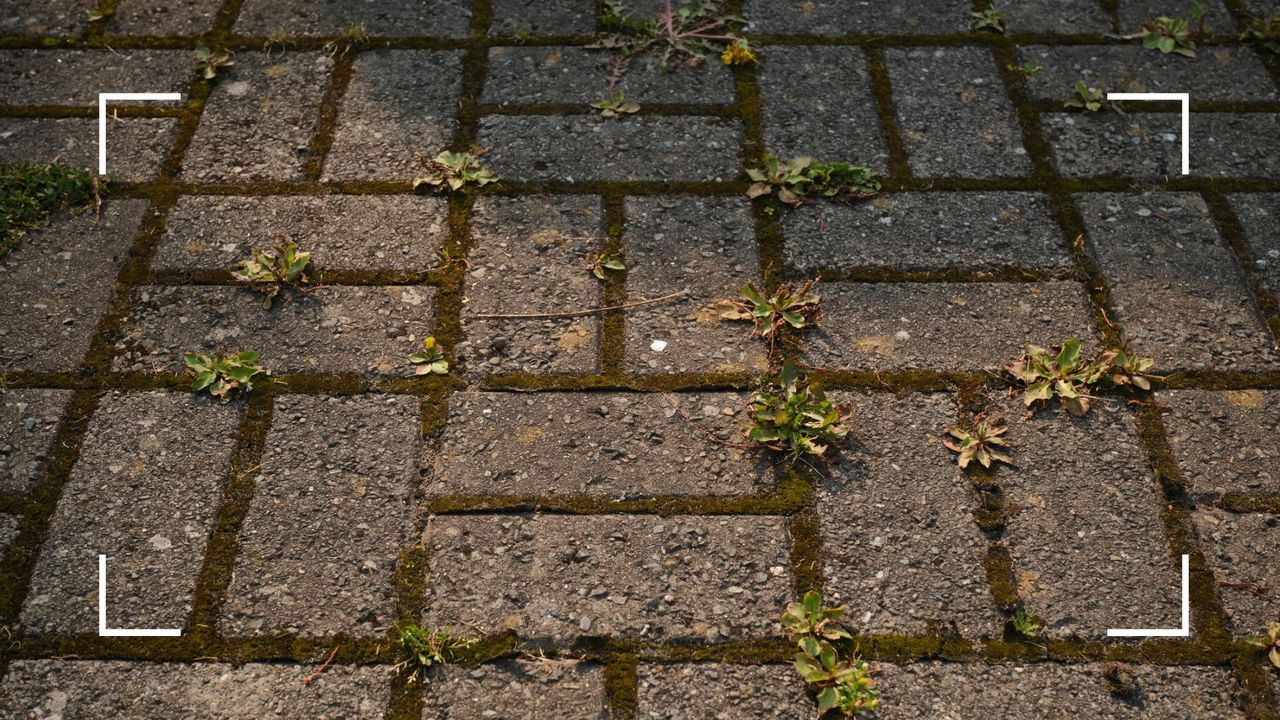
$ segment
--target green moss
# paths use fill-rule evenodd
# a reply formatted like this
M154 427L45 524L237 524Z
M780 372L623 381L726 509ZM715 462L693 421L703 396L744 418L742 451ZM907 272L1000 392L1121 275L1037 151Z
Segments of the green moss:
M68 209L81 209L93 205L99 191L95 176L89 172L61 165L21 162L17 163L0 163L0 258L14 248L27 230L47 225L56 212Z

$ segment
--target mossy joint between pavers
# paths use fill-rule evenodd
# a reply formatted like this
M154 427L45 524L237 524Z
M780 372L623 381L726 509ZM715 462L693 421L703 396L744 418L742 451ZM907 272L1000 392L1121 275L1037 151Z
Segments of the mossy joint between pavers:
M1257 270L1256 260L1250 251L1242 224L1225 196L1213 192L1201 192L1212 219L1220 235L1226 242L1243 274L1255 307L1259 310L1263 323L1271 333L1273 344L1280 345L1280 300L1266 286Z

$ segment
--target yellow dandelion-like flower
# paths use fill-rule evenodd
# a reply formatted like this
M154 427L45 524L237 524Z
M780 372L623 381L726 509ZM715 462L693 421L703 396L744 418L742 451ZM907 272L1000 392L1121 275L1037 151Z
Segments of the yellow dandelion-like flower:
M722 61L727 65L738 65L756 61L757 57L745 39L740 39L726 47L722 55Z

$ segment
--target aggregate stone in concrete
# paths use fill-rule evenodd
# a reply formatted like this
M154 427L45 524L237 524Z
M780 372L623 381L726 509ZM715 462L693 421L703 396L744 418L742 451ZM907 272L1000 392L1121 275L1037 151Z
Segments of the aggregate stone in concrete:
M432 331L434 288L423 286L330 286L315 288L306 295L292 295L291 301L278 296L272 310L263 309L261 295L249 289L224 286L147 286L135 290L134 304L116 346L115 371L187 373L182 355L187 352L228 354L248 350L261 351L260 363L277 374L316 373L411 375L414 370L407 359Z
M197 35L210 31L223 3L219 0L129 0L118 5L116 11L107 21L106 30L107 35Z
M1248 48L1227 46L1202 49L1195 60L1172 54L1167 55L1136 45L1109 45L1105 46L1033 46L1020 48L1020 59L1041 66L1042 70L1026 77L1029 91L1035 99L1063 101L1079 98L1074 84L1079 80L1092 87L1104 87L1116 92L1188 92L1193 102L1210 101L1264 101L1277 99L1276 87L1254 51ZM1127 109L1141 110L1145 103L1135 101L1124 104Z
M876 679L882 695L875 717L879 720L928 720L988 717L993 718L1017 718L1122 720L1244 720L1235 700L1236 685L1229 669L1216 667L1124 665L1135 681L1137 692L1132 698L1112 694L1101 663L1079 664L1042 663L1031 665L933 662L908 665L883 665Z
M1217 590L1232 630L1236 636L1264 636L1269 622L1274 622L1280 606L1280 574L1273 561L1280 553L1280 516L1260 513L1236 514L1209 507L1202 507L1193 516L1207 563L1212 570L1217 583Z
M378 196L368 195L329 195L321 196L182 196L167 215L165 229L151 266L153 270L234 269L255 250L273 247L282 241L281 235L298 243L300 249L312 253L312 269L328 271L350 271L369 270L407 273L424 272L442 264L438 253L447 240L448 203L442 198L411 195Z
M514 630L522 640L560 642L579 637L641 638L665 641L701 640L712 643L773 637L781 633L777 619L790 599L789 538L785 518L768 516L721 517L625 515L591 516L555 515L466 515L432 517L425 535L429 566L423 612L423 623L472 634Z
M222 181L299 180L307 160L319 116L321 100L334 62L328 53L289 52L273 55L246 52L235 55L235 63L217 83L209 97L193 140L185 155L181 178L190 181Z
M93 718L147 718L157 720L245 720L268 717L284 720L377 720L386 712L391 672L384 666L330 665L307 686L302 681L317 670L317 666L253 663L238 667L220 663L156 663L119 661L45 660L18 660L11 663L2 685L7 692L0 694L0 713L10 717L86 720Z
M843 161L870 167L884 173L887 169L887 143L877 114L866 57L860 48L847 46L771 46L760 57L758 72L766 143L770 153L783 158L805 155L824 161Z
M489 51L488 74L482 97L482 102L500 105L532 103L569 103L586 108L591 102L612 98L612 92L623 92L626 98L640 103L731 104L735 101L734 77L730 68L719 61L706 61L696 67L662 66L655 56L646 54L633 58L630 67L612 90L608 87L607 78L613 55L602 50L573 47L554 46L550 47L493 47Z
M0 105L44 105L97 106L99 92L130 92L185 91L193 66L190 53L184 50L33 50L0 50ZM176 108L176 102L146 103L149 108Z
M981 47L954 47L950 48L888 48L885 52L899 125L912 173L919 176L1004 177L1028 175L1032 165L1021 142L1021 132L1014 109L1007 96L998 67L989 50Z
M804 3L791 0L745 0L744 15L751 21L751 31L769 34L810 34L826 36L856 34L880 35L893 34L944 34L964 32L968 29L973 4L959 0L910 0L903 2L884 3L879 0L812 0Z
M506 660L473 668L445 667L425 684L424 703L421 720L470 720L474 718L562 718L566 720L609 720L603 669L598 665L578 661L545 659L541 660Z
M114 628L183 628L188 618L208 536L228 473L240 412L236 407L186 393L150 392L114 393L103 398L90 423L78 457L53 515L48 535L42 546L22 613L22 624L34 633L96 633L98 626L98 554L107 554L107 625Z
M489 35L543 36L550 35L589 35L595 32L599 7L594 0L559 0L549 3L544 0L491 0L492 22Z
M1187 18L1190 23L1190 5L1178 0L1118 0L1117 9L1122 33L1127 34L1139 31L1146 20L1160 16ZM1238 29L1235 21L1221 0L1201 0L1206 11L1205 22L1210 34L1231 37L1238 36ZM1205 50L1199 47L1197 53L1197 60ZM1251 7L1265 3L1253 3ZM1196 60L1184 57L1192 63Z
M1220 494L1226 492L1259 493L1280 493L1280 392L1249 389L1228 391L1175 390L1158 392L1158 400L1169 441L1184 477L1195 494Z
M1118 194L1101 193L1076 196L1086 229L1109 287L1115 321L1131 350L1155 358L1160 369L1208 368L1220 370L1257 370L1280 366L1280 354L1261 320L1234 257L1220 237L1200 195L1183 193Z
M1257 193L1253 194L1235 194L1229 196L1230 205L1235 212L1243 230L1245 241L1254 261L1254 270L1260 276L1264 286L1274 294L1280 294L1280 193Z
M724 444L742 442L747 396L735 393L590 393L550 392L531 394L464 392L449 397L450 417L437 451L429 446L424 453L425 491L433 495L548 495L589 494L613 498L661 495L745 495L773 480L770 461L757 452Z
M935 271L961 268L982 271L1013 267L1064 272L1073 264L1061 230L1052 218L1049 200L1044 194L1028 192L905 192L882 194L869 201L853 203L810 203L783 216L787 264L805 274L823 270L894 269L910 271Z
M42 479L53 450L53 442L60 419L72 392L65 390L35 389L10 389L0 391L0 491L16 495L26 495Z
M16 537L21 518L15 515L0 514L0 555L4 552Z
M395 0L365 0L361 2L346 0L312 0L308 2L282 2L278 0L247 0L241 9L235 28L236 33L265 36L281 30L290 35L325 36L339 36L352 24L362 24L370 36L417 36L466 37L470 31L470 4L464 0L428 0L421 2L406 3Z
M803 683L790 665L773 665L753 666L722 663L681 663L665 664L647 663L639 666L637 686L638 702L636 713L637 720L729 720L787 720L813 716L815 706L808 696Z
M1180 625L1180 562L1169 550L1159 513L1163 498L1138 441L1131 413L1116 401L1096 401L1088 415L1079 419L1052 405L1027 418L1020 399L1006 401L1004 411L1010 429L1008 435L1016 467L1001 467L998 474L1007 502L1007 541L1013 560L1018 593L1028 610L1043 620L1049 636L1096 640L1104 638L1109 628L1166 628Z
M1021 0L1017 2L1000 4L997 8L1003 12L1008 33L1098 34L1111 34L1112 30L1110 19L1103 5L1095 0Z
M853 430L820 488L818 502L828 602L847 606L847 621L861 632L919 634L957 631L968 637L999 637L1003 621L995 609L982 563L988 546L972 517L973 500L968 481L954 463L954 455L941 444L941 431L956 421L951 397L944 394L915 394L911 395L832 393L831 400L849 406Z
M392 579L399 553L413 531L409 497L413 488L420 423L417 398L389 396L328 397L294 395L277 398L251 506L239 535L240 546L219 627L228 635L258 635L289 631L322 638L340 633L363 636L381 636L395 618L395 590Z
M689 294L675 301L630 309L626 315L626 364L628 372L764 372L768 367L766 344L754 335L751 322L723 320L714 304L724 299L738 299L738 288L750 281L762 288L750 204L743 198L681 198L629 198L626 207L628 223L624 233L624 254L627 266L627 302L638 302L685 289Z
M0 162L22 162L57 163L96 173L98 168L98 121L79 118L54 119L48 118L16 118L0 118ZM175 118L121 117L117 119L109 118L107 126L107 167L109 175L125 181L141 182L155 179L174 139L179 121Z
M508 180L528 181L545 180L578 181L728 181L738 177L743 139L739 122L725 118L686 116L673 117L641 116L613 119L592 116L487 116L480 121L479 144L491 148L486 158L488 166Z
M0 19L0 34L9 35L40 35L63 36L79 35L88 30L88 12L93 6L92 0L9 0L6 11Z
M137 232L148 202L122 199L105 201L98 221L91 210L58 214L50 227L28 231L17 247L0 260L0 369L34 371L69 371L78 367L87 350L100 316L109 304L118 271L126 261L128 248Z
M822 316L817 327L805 335L807 362L831 369L866 370L889 369L973 370L998 367L1019 357L1027 344L1050 346L1072 336L1082 338L1087 346L1095 334L1088 299L1080 285L1073 282L992 283L823 283L816 287L822 299Z
M459 52L420 50L388 50L360 54L356 59L351 80L339 112L333 144L325 163L324 176L325 180L388 179L410 180L422 173L421 158L433 158L451 143L461 88L461 65Z
M597 316L537 319L481 319L478 314L552 313L592 309L603 306L603 284L590 273L588 256L599 252L603 242L599 199L593 196L530 196L514 198L482 197L476 204L473 220L474 246L470 253L463 290L462 325L466 337L456 351L471 375L491 372L592 372L597 368L599 321Z

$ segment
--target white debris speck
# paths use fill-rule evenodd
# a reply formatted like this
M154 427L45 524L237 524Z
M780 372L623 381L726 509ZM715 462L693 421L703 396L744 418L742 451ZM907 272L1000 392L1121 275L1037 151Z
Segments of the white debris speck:
M665 340L653 340L650 345L650 349L656 352L661 352L665 350L668 344Z

